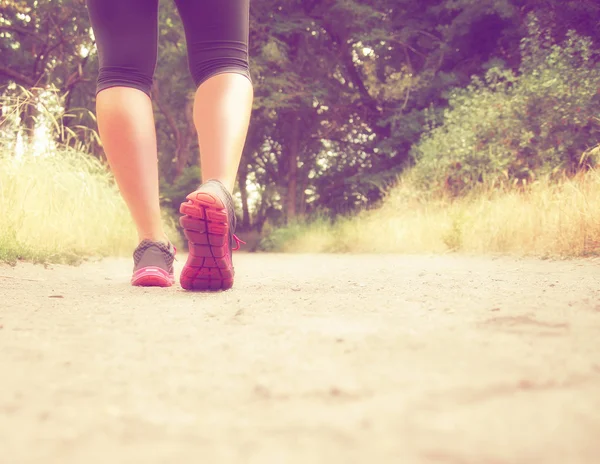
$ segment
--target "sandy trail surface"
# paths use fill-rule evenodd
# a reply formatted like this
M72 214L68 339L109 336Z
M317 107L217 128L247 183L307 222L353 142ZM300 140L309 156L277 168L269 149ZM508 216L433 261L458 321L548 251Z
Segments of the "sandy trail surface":
M76 267L28 265L0 266L0 464L41 463L454 463L600 463L600 263L592 260L561 261L453 256L239 255L235 257L237 276L235 289L220 294L188 293L176 286L168 290L129 287L130 260L105 260Z

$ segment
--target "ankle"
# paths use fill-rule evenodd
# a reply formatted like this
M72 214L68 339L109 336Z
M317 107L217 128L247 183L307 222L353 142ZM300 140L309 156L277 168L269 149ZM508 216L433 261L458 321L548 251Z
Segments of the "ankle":
M206 180L204 183L212 181L215 181L222 185L223 188L231 195L233 195L234 187L234 186L229 183L226 179L215 177L216 178L211 178Z
M140 243L145 240L163 243L167 245L171 242L170 241L166 235L167 234L161 233L157 233L159 234L138 234L139 243Z

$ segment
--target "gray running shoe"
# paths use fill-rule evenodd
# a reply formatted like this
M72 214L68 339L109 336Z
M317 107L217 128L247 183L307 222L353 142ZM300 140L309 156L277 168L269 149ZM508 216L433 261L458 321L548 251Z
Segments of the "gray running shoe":
M175 247L171 244L167 244L160 242L155 242L148 240L143 240L138 246L133 254L134 262L134 268L131 283L135 286L148 286L169 287L174 284L174 275L173 264L176 253Z

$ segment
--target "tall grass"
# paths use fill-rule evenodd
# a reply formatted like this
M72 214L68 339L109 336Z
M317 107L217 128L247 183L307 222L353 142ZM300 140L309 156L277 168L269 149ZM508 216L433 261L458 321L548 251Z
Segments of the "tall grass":
M62 150L49 157L24 156L20 161L3 153L0 159L0 261L13 262L18 259L26 259L35 261L74 262L84 256L97 255L119 255L130 253L136 238L135 230L125 206L103 166L88 155L71 150Z
M48 145L41 151L35 149L35 144L24 144L18 118L11 118L17 105L36 104L31 99L25 103L12 97L4 97L2 101L3 116L0 127L0 262L13 262L22 259L38 262L61 262L74 263L87 256L130 255L137 241L137 234L127 209L105 165L83 151L79 143L76 149L55 144ZM168 221L167 228L173 238L179 237L172 223ZM56 119L52 119L51 126L57 126Z
M344 218L332 223L322 218L304 225L296 224L274 232L264 243L266 249L288 252L423 253L462 252L492 254L497 253L544 257L568 257L600 255L600 174L595 171L573 178L551 183L547 177L521 190L497 189L480 190L462 198L436 197L420 192L411 185L410 179L405 179L389 196L380 209L364 212L353 218Z
M550 36L531 17L528 36L522 40L522 62L518 73L500 66L491 67L484 79L475 78L467 88L453 91L442 119L432 115L430 128L412 148L415 164L380 209L330 223L322 218L305 225L295 224L274 232L264 243L265 248L284 251L413 252L434 252L513 253L523 255L571 257L600 254L600 181L598 172L592 170L599 165L600 147L589 149L598 143L600 132L597 115L600 103L600 68L597 51L590 40L569 31L562 44L554 44ZM585 171L589 173L560 179L561 174Z

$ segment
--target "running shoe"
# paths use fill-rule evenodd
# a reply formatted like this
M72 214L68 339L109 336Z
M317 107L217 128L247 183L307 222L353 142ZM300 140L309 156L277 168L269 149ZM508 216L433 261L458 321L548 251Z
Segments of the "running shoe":
M160 242L155 242L148 240L143 240L138 246L134 252L133 256L134 260L134 269L131 284L135 286L144 286L169 287L174 284L174 275L173 264L176 253L175 247L171 244L167 244Z
M189 253L187 261L182 270L180 281L182 287L187 290L227 290L233 286L235 272L232 261L232 251L239 249L240 243L245 243L234 234L236 226L236 219L233 199L231 195L221 182L213 179L199 186L199 189L187 196L187 201L181 204L180 211L180 224L188 241Z

